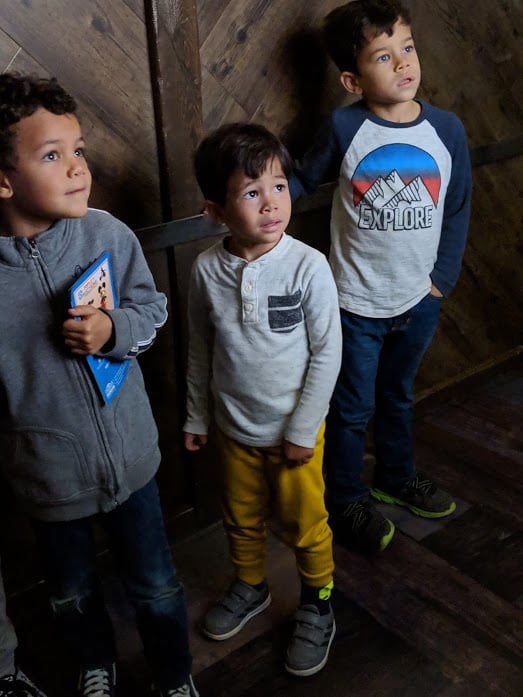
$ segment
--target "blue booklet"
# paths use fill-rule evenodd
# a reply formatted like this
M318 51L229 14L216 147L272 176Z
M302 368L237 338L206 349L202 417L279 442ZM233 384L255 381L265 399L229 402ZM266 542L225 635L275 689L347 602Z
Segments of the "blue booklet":
M117 307L117 299L112 272L109 252L104 252L77 280L70 289L70 298L72 307L80 305L92 305L97 308L110 309ZM118 393L124 381L130 366L130 359L119 360L89 355L85 358L106 405L110 403Z

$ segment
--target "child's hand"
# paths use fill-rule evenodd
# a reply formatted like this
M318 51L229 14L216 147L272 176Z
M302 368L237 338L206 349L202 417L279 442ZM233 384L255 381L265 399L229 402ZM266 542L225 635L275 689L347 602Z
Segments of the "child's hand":
M72 353L80 355L91 355L97 353L111 338L113 331L113 325L109 316L97 308L89 305L83 305L68 309L68 313L71 317L63 323L62 330L66 345L71 349ZM73 319L78 316L81 320Z
M283 442L283 451L290 467L300 466L309 462L313 455L313 449L297 445L285 440Z
M444 296L443 295L433 283L431 286L430 294L438 298L442 298Z
M184 445L187 450L192 451L198 451L202 446L206 445L207 441L207 435L195 434L184 432Z

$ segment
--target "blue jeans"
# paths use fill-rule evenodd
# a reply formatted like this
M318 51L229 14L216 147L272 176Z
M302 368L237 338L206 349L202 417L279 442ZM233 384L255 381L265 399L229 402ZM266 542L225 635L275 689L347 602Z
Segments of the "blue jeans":
M334 391L326 423L325 464L329 502L335 509L354 501L366 500L370 494L361 480L368 422L374 414L374 433L376 457L374 485L385 488L401 486L417 475L412 452L413 383L421 360L434 334L440 313L441 300L429 294L410 310L396 317L383 319L367 318L342 310L343 348L342 368Z
M188 625L184 589L176 574L164 526L157 485L154 479L111 512L99 515L99 519L108 535L111 549L121 578L135 609L138 629L142 639L145 655L156 683L165 690L180 686L187 680L191 670L191 657L188 645ZM100 583L95 568L95 547L91 518L61 522L32 521L38 543L42 551L51 604L58 626L65 640L82 668L111 664L115 659L116 653L113 629L102 595Z

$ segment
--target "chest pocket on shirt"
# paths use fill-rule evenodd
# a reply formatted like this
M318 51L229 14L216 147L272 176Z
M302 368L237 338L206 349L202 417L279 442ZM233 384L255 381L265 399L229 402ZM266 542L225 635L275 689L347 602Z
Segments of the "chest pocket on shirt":
M303 320L303 312L301 304L302 292L299 290L290 295L276 296L272 295L268 297L268 316L270 329L275 332L292 332Z

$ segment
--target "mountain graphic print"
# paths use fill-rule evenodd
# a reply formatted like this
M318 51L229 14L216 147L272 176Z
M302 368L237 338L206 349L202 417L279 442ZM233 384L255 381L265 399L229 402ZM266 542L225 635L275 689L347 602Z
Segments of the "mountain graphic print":
M428 228L432 225L434 208L437 207L441 183L440 171L434 158L421 148L407 144L396 143L385 145L370 152L358 165L353 174L352 181L355 207L359 212L358 228L362 229L375 230L404 230Z

